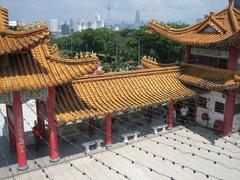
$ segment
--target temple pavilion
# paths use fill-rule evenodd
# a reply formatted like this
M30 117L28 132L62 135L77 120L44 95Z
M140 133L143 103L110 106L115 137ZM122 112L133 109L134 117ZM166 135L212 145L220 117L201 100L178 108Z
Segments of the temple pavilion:
M233 122L238 122L238 114L234 115L234 107L237 102L240 75L237 71L238 47L240 11L234 8L230 2L229 7L218 13L212 13L203 20L195 25L182 29L172 29L162 24L152 21L149 24L150 31L155 34L160 34L170 39L186 45L185 56L185 62L180 65L171 64L165 65L157 63L151 58L145 56L142 61L143 69L125 72L112 73L99 75L92 75L99 65L99 60L95 54L88 54L78 59L65 59L60 56L57 48L49 43L49 31L44 23L37 23L33 26L28 26L12 28L8 27L8 11L0 7L0 58L2 62L0 66L0 104L6 104L7 110L7 123L9 131L9 144L16 149L17 154L18 170L27 170L27 155L26 157L24 122L22 104L30 100L36 100L38 114L44 114L46 119L38 115L38 120L41 127L41 136L49 140L50 148L50 161L55 162L59 160L57 137L57 124L65 124L78 121L88 121L92 126L98 117L105 117L105 144L110 147L112 143L111 134L111 126L112 116L119 113L167 103L168 107L168 129L172 128L174 105L181 100L196 97L197 111L196 119L199 123L206 122L207 127L213 121L218 120L223 121L225 134L232 133ZM48 137L46 136L45 119L48 123ZM214 116L221 111L223 116ZM45 112L40 110L45 106ZM237 130L234 125L233 131Z
M7 9L1 7L0 10L0 65L0 103L7 105L7 117L9 137L9 142L12 148L16 148L19 170L24 170L28 168L27 163L24 132L24 122L22 110L22 104L32 99L36 99L37 108L39 111L41 106L45 106L49 111L46 112L46 116L48 120L48 124L50 151L50 160L54 162L59 159L57 148L57 124L54 113L56 107L56 103L55 99L56 95L56 86L68 83L69 82L76 78L93 72L99 66L99 59L93 54L89 54L79 59L62 59L57 53L57 49L48 42L49 36L50 34L47 27L44 23L37 23L33 26L18 26L14 28L10 28L8 24L8 13ZM40 115L38 118L38 122L41 128L41 136L46 138L44 120Z
M230 0L228 8L216 13L212 12L204 17L200 22L188 27L180 29L176 29L170 28L166 25L152 20L149 23L149 32L153 34L159 34L171 40L179 43L185 46L185 55L184 62L180 65L182 72L178 78L181 82L193 88L201 90L198 100L196 103L197 108L196 121L202 125L222 131L227 135L233 131L237 133L240 129L240 116L239 107L240 103L239 88L239 77L240 59L239 55L240 31L240 13L239 9L235 8ZM148 68L158 67L158 65L145 60L145 67Z

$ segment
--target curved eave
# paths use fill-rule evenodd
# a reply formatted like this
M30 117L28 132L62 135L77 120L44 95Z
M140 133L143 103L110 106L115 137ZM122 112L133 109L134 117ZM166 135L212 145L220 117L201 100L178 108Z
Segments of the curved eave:
M68 83L77 78L85 75L93 73L99 65L99 60L89 58L87 62L83 61L71 62L66 61L65 62L63 58L62 61L58 61L57 59L46 56L44 49L46 45L44 43L33 48L32 50L25 53L17 54L12 54L8 55L9 59L9 66L2 68L0 66L0 93L10 92L15 91L33 89L37 89L51 87L60 85Z
M0 55L15 53L28 50L35 47L36 46L44 41L44 40L49 38L50 34L47 27L45 26L41 26L39 27L34 27L30 29L26 30L14 31L9 29L4 31L0 33Z
M124 111L142 108L146 106L150 106L168 102L172 99L178 100L183 98L195 96L196 93L182 84L177 78L180 73L179 68L166 68L165 70L161 69L155 69L139 70L132 72L127 72L115 73L89 77L80 78L69 84L57 87L57 111L56 115L60 121L66 122L86 119L97 116L104 116L108 114L113 114Z
M163 24L158 23L154 21L149 22L150 33L159 34L171 40L187 45L192 45L207 46L215 44L221 44L232 45L239 44L240 38L239 39L240 27L239 25L240 21L240 11L230 5L229 7L217 13L210 13L210 15L206 17L201 21L194 25L179 29L170 28ZM210 32L204 31L206 28L210 28L214 31Z
M219 69L208 67L200 66L202 65L183 64L181 67L182 71L180 76L178 78L182 83L193 86L197 88L208 90L222 91L227 90L237 90L240 86L240 84L237 78L239 73L240 72L236 72L228 70Z
M142 68L145 69L149 69L163 67L161 68L171 67L175 66L176 68L176 64L174 63L168 63L162 64L164 63L158 63L155 58L151 57L144 56L141 61Z
M187 75L181 75L179 78L180 81L185 84L193 86L197 88L203 89L211 91L216 91L233 90L237 90L239 87L239 83L237 83L233 80L231 80L223 82L214 82L210 80L204 79L200 77L193 76Z
M208 46L210 45L217 44L229 44L229 45L238 43L240 39L239 36L239 31L234 33L234 34L229 33L223 34L216 34L208 33L200 34L195 32L195 29L194 31L184 32L177 34L170 32L169 29L159 24L152 21L150 21L149 24L150 31L154 31L149 33L159 34L173 41L186 45Z

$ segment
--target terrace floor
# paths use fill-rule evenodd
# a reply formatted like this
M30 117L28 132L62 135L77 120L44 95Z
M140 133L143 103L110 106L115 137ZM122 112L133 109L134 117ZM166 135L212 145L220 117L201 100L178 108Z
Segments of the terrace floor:
M28 160L29 170L25 173L16 172L16 159L15 152L11 152L6 148L2 149L3 153L0 154L0 179L46 179L46 177L59 180L64 179L91 179L96 180L117 179L142 179L146 180L169 179L226 179L237 180L240 176L240 135L236 133L229 137L222 137L215 135L213 131L197 126L188 126L176 125L174 129L160 132L154 135L151 127L160 124L164 124L164 119L156 117L151 121L135 121L129 122L118 120L114 123L113 132L113 146L108 149L104 148L97 150L93 150L88 154L84 154L84 150L82 143L98 139L104 139L104 132L103 127L99 124L94 135L78 128L80 133L75 139L66 141L59 138L59 150L62 158L60 162L55 164L50 163L48 155L49 147L44 144L37 153L33 146L28 146ZM132 140L127 144L123 142L121 134L138 130L141 134L138 140ZM126 119L126 116L121 115L118 119ZM7 156L8 163L1 156ZM3 138L1 143L6 143ZM8 171L11 166L12 172ZM135 117L133 112L131 118ZM35 158L37 164L33 163ZM41 169L36 165L41 165Z

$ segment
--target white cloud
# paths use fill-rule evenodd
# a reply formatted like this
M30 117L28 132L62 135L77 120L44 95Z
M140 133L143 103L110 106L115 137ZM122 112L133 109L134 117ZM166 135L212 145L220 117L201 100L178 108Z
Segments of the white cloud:
M226 7L228 3L228 0L109 0L112 8L111 13L111 18L119 20L133 20L135 15L135 11L139 9L141 13L142 19L149 19L153 18L168 21L182 21L190 23L195 22L196 18L203 17L207 13L211 11L217 11ZM5 6L9 8L11 17L15 19L18 18L23 18L29 21L37 19L45 19L47 20L52 18L65 19L73 18L74 19L78 19L82 18L87 19L92 19L97 11L104 17L107 17L107 0L38 0L23 0L19 1L15 0L0 0L0 4Z

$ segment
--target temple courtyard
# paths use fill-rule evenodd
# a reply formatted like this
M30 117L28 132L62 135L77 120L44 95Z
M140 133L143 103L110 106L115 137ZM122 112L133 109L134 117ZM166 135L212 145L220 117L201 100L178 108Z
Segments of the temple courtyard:
M176 179L238 179L240 172L239 164L240 160L240 135L236 133L229 137L222 137L216 134L211 130L197 126L192 126L188 124L180 125L177 122L172 130L166 130L162 129L156 134L153 133L152 127L156 126L160 126L165 124L164 118L158 118L161 116L156 115L150 120L143 115L142 111L117 116L113 126L113 132L112 137L113 143L112 147L106 148L102 143L102 147L97 150L95 146L90 147L90 151L85 152L84 143L101 139L104 140L104 130L99 122L96 127L94 134L84 128L84 122L70 126L72 136L59 133L59 151L61 158L60 162L56 163L50 163L48 154L49 148L46 144L42 145L39 151L35 151L35 146L27 146L28 161L29 169L27 172L20 172L16 170L17 165L16 163L15 152L9 152L8 148L3 148L0 157L0 179L84 179L97 179L101 180L110 179ZM137 139L131 139L127 142L123 142L123 134L129 133L137 132L141 133ZM140 114L147 120L134 120L134 117L138 118ZM132 121L127 121L130 117ZM4 143L4 139L0 140Z

